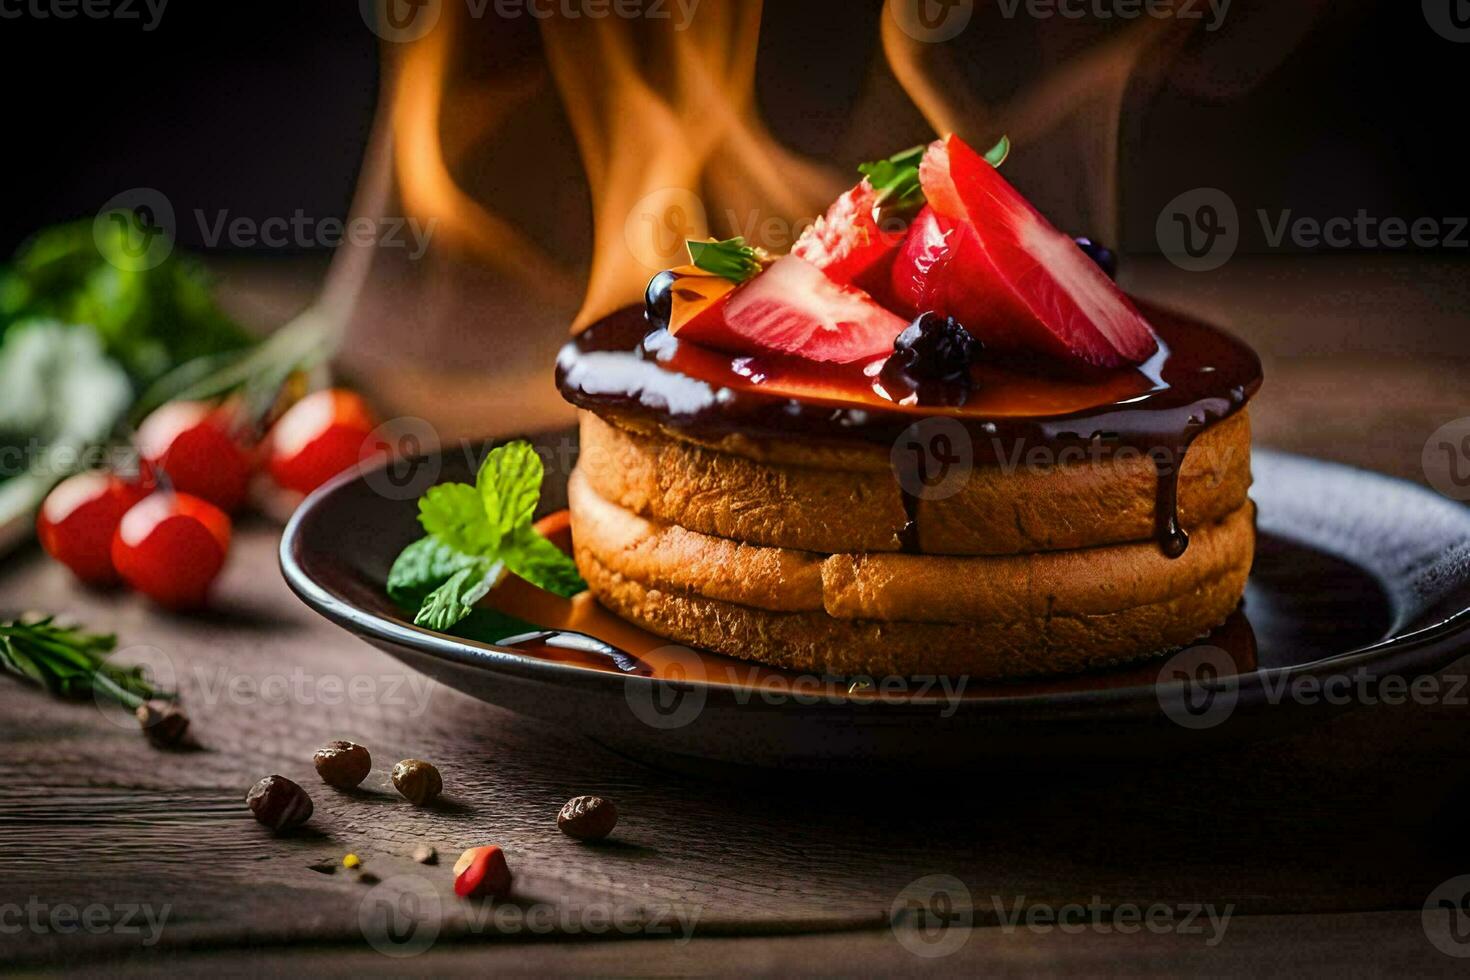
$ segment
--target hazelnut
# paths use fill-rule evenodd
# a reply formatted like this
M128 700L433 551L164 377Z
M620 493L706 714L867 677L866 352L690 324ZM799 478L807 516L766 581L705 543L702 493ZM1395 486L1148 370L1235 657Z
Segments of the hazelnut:
M145 735L154 746L165 747L177 746L183 739L189 726L189 717L175 705L159 701L150 701L139 705L135 711L135 715Z
M393 769L391 775L393 784L404 797L416 805L425 805L439 796L443 788L441 776L436 767L426 761L415 759L407 759L399 762Z
M371 771L371 755L365 747L347 740L334 740L317 750L314 756L315 767L323 782L340 789L351 789L357 787Z
M246 797L246 801L256 819L276 833L281 833L304 824L312 815L313 805L309 796L298 784L280 775L270 775L257 782Z
M415 849L413 856L413 860L421 864L428 865L434 865L438 863L438 853L435 847L428 845L421 845Z
M606 838L616 826L618 816L616 806L611 801L595 796L579 796L568 801L561 809L557 818L557 826L567 835L580 840L600 840Z

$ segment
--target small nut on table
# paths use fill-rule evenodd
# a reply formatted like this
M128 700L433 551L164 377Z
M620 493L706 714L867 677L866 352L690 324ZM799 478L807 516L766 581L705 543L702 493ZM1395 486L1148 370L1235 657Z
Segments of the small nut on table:
M347 740L334 740L317 750L314 756L315 767L322 780L329 785L342 789L352 789L359 785L371 771L371 755L365 747Z
M184 737L189 726L189 719L185 713L175 705L159 701L150 701L139 705L135 711L135 715L146 737L156 746L169 747L178 745Z
M443 788L440 774L436 767L426 761L414 759L400 761L393 769L390 777L396 789L407 799L416 805L425 805L439 796Z
M595 796L579 796L568 801L561 809L557 818L558 827L567 835L580 840L600 840L606 838L615 827L618 819L616 806L611 801Z
M296 783L280 775L270 775L257 782L246 797L246 801L256 819L276 833L281 833L304 824L313 814L313 804L307 793Z
M498 846L489 845L467 849L456 862L453 869L455 893L461 898L503 897L509 893L512 883L512 876L502 849Z

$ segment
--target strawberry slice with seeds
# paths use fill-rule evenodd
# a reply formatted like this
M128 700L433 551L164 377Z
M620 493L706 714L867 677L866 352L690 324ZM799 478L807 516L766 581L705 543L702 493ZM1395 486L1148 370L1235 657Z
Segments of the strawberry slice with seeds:
M790 253L809 262L826 273L834 282L864 287L883 283L887 277L886 272L904 236L901 228L885 228L878 215L881 195L867 177L835 201L826 214L805 230Z
M904 320L880 306L872 297L858 288L833 282L819 267L800 257L789 254L687 323L669 328L680 339L741 354L776 352L830 363L849 363L891 353L894 339L907 325Z
M952 135L933 144L925 156L919 174L929 207L915 220L890 277L899 302L913 312L932 310L957 319L990 347L1005 350L1031 350L1106 368L1144 361L1158 348L1153 332L1127 298L1071 239L1054 228L980 154Z

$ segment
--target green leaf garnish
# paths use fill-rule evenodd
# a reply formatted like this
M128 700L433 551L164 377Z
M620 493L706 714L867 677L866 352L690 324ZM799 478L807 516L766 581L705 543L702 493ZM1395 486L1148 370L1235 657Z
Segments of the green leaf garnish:
M116 643L114 635L88 633L80 629L57 625L52 617L0 621L0 667L44 687L54 695L70 698L82 698L91 695L105 697L133 709L147 700L176 698L174 693L154 688L141 667L122 667L108 662Z
M538 587L569 598L586 589L586 584L578 573L574 563L554 544L538 534L528 525L516 531L510 542L512 547L503 549L504 561L511 571L523 579Z
M919 166L928 148L928 144L922 144L896 154L884 160L861 164L857 169L867 177L878 192L877 203L896 212L923 204L924 196L919 177Z
M428 536L406 547L389 572L387 591L396 602L408 608L416 607L415 624L439 631L448 630L471 614L475 605L510 571L534 585L568 598L587 588L570 557L534 530L532 523L544 475L543 463L530 444L522 441L498 447L490 452L478 472L476 485L447 483L433 488L419 501L420 521Z
M504 570L504 563L482 560L461 569L425 598L414 620L415 624L439 631L445 631L470 614L475 604L497 584Z
M926 201L920 180L920 166L930 144L923 144L900 152L884 160L861 164L857 169L867 177L878 192L877 203L890 213L900 213L918 208ZM1008 137L1002 136L998 143L984 154L984 158L994 167L999 167L1009 155L1011 147Z
M242 350L251 345L251 337L212 300L210 280L201 265L181 252L169 255L154 268L141 268L128 260L129 250L142 233L152 234L131 211L113 212L116 220L76 222L44 229L18 251L0 294L0 334L12 323L34 318L86 325L96 333L107 355L120 363L136 383L146 384L178 365L202 356Z
M542 461L528 442L514 442L489 453L478 474L477 490L497 544L511 537L518 529L530 527L539 498L544 472Z
M691 240L686 243L693 265L703 270L741 284L756 275L763 269L757 250L747 244L743 236L738 236L724 241L697 241Z
M458 552L473 555L481 554L496 547L501 536L487 521L484 505L476 488L466 484L451 483L433 487L419 500L419 522L428 534Z
M481 559L474 555L458 551L435 536L427 536L406 547L394 562L387 581L387 591L394 601L407 608L418 608L431 593L462 569L476 565Z
M984 158L995 168L999 168L1009 156L1011 149L1011 144L1007 136L1003 135L995 146L994 146L984 154Z

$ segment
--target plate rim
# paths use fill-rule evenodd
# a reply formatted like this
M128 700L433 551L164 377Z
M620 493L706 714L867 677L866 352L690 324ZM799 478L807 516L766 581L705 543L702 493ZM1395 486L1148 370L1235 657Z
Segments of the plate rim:
M282 534L278 550L280 568L287 585L308 608L369 643L383 643L489 672L586 687L615 688L657 684L704 691L705 696L731 696L743 689L733 684L704 680L670 681L533 658L515 650L394 621L367 610L325 588L305 571L295 554L305 524L341 488L366 479L373 470L358 467L338 475L308 496L294 511ZM1262 668L1236 675L1237 707L1257 705L1270 689L1302 675L1331 676L1372 665L1376 677L1427 673L1447 665L1466 652L1454 643L1470 631L1469 604L1436 623L1301 664ZM1140 685L1049 693L989 694L958 699L959 712L1066 713L1097 707L1133 709L1150 714L1158 711L1158 685ZM1359 478L1370 478L1401 492L1419 494L1441 506L1454 503L1410 481L1340 463L1263 447L1252 447L1253 460L1269 464L1306 465ZM809 710L866 708L880 703L887 713L921 712L932 715L933 700L880 702L868 697L822 697L801 706ZM790 710L791 705L750 697L739 700L740 708ZM1459 518L1470 533L1470 507ZM492 446L518 438L513 436L484 442ZM447 448L421 457L443 456Z

